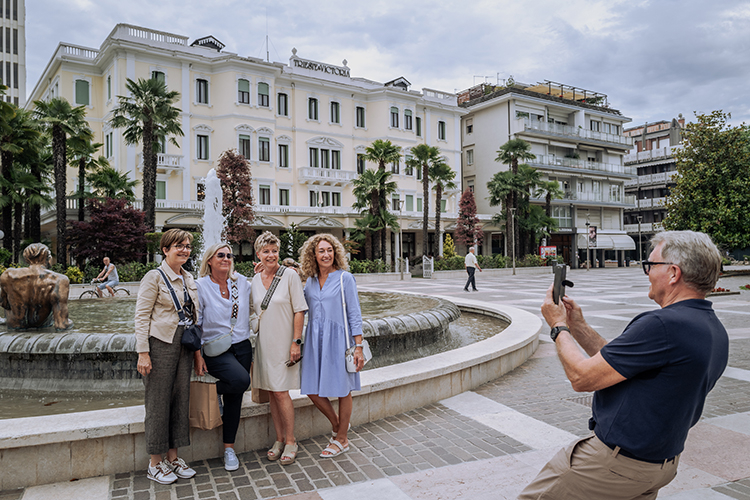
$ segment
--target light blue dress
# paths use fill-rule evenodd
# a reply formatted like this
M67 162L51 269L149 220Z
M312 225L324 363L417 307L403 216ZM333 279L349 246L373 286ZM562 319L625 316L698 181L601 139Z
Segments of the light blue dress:
M301 365L301 393L317 395L324 397L345 397L352 391L361 389L359 373L348 373L345 364L346 341L345 337L344 316L341 294L340 276L343 272L344 293L346 300L350 345L354 345L354 336L362 334L362 320L355 278L348 272L338 270L329 274L321 291L317 277L308 278L304 291L308 307L308 321Z

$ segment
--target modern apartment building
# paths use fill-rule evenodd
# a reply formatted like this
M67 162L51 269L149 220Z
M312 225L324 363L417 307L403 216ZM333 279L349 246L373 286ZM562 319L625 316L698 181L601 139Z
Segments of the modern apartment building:
M673 154L681 147L682 137L681 132L685 125L685 121L681 114L677 118L667 121L661 121L627 129L623 131L625 135L632 138L634 142L634 149L624 157L625 164L637 172L637 178L625 181L625 189L627 194L634 197L634 206L625 210L625 229L636 243L635 255L638 261L648 257L648 242L652 235L661 229L661 223L666 216L665 201L676 174L676 161Z
M504 253L506 248L502 227L493 226L489 218L503 208L489 206L487 184L496 172L509 169L507 165L495 161L498 149L510 139L519 138L531 143L531 151L537 158L527 163L541 171L544 180L558 181L565 197L552 201L552 214L559 226L546 244L557 247L557 251L572 268L582 266L586 259L588 227L596 227L596 243L589 242L592 263L596 259L602 267L605 260L617 260L622 266L625 251L634 249L634 243L624 230L624 210L632 206L624 192L624 183L635 177L622 158L632 148L632 139L623 134L623 125L631 120L609 106L606 95L552 82L546 81L532 85L515 82L502 86L483 84L459 93L459 104L469 112L462 119L462 182L475 192L478 212L483 214L485 237L484 253ZM532 199L532 203L543 204L544 199Z
M0 80L8 89L5 96L6 102L11 102L18 106L23 107L26 101L26 71L25 54L26 50L25 37L25 0L0 0L0 18L2 22L0 26Z
M224 150L234 148L250 160L257 217L255 223L256 231L270 230L277 234L292 222L308 233L327 232L346 238L360 214L353 209L352 180L367 167L378 168L364 161L365 150L375 139L387 139L404 148L401 162L389 166L399 187L391 202L391 209L402 217L404 253L411 258L422 254L421 228L422 192L420 172L405 166L411 147L423 143L439 147L448 164L458 172L460 161L460 117L466 112L457 105L456 95L429 89L411 90L409 81L402 77L383 83L353 76L346 60L338 65L301 58L294 49L287 65L224 51L224 44L212 36L189 41L188 37L119 23L98 49L60 43L31 95L32 100L63 96L73 104L86 106L88 120L112 165L137 180L142 176L141 146L125 146L122 129L112 129L108 123L121 95L126 95L126 79L161 78L170 90L179 91L183 137L178 137L179 149L167 142L158 157L157 202L157 228L201 228L205 177ZM446 194L443 218L447 225L455 221L460 190ZM53 231L54 212L43 215L43 230ZM397 252L395 234L388 245L392 253ZM69 193L75 189L76 178L69 176ZM251 253L251 245L245 245L244 254Z

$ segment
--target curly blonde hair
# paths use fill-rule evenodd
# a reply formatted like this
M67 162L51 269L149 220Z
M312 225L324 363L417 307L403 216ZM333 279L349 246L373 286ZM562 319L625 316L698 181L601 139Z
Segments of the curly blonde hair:
M348 262L343 244L336 237L331 234L325 233L321 233L313 236L308 239L303 246L300 251L301 268L302 274L309 277L319 275L319 270L316 255L317 246L321 241L325 241L331 244L334 249L334 258L333 267L337 270L339 269L348 270Z

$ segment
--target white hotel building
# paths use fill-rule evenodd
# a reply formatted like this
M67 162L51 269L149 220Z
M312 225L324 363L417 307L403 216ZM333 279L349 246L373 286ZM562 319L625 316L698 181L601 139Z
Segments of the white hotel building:
M161 77L169 89L179 91L183 137L178 137L179 148L167 143L157 161L157 229L180 227L194 230L202 225L204 179L223 151L235 148L250 160L257 217L256 231L270 230L277 234L294 222L306 233L327 232L346 238L360 213L353 209L352 180L367 166L362 158L366 149L375 139L387 139L402 147L406 157L413 146L423 143L439 147L448 164L458 172L461 158L460 121L466 111L458 107L456 95L428 89L410 90L408 81L402 77L384 84L351 76L346 60L339 66L300 58L294 49L287 65L223 51L225 45L211 36L190 42L187 37L119 23L98 49L60 43L29 98L29 102L62 95L74 105L86 105L87 119L111 164L134 180L142 178L141 146L126 146L122 130L108 126L120 95L126 95L126 79ZM406 168L404 156L399 164L390 166L398 186L391 208L403 217L404 253L411 258L422 254L421 228L422 192L420 173ZM446 194L443 218L448 232L455 223L461 189ZM43 233L54 239L54 211L43 214ZM74 191L77 178L69 171L68 192ZM428 252L437 253L432 226ZM430 203L431 220L434 215L434 191ZM393 252L397 234L387 247ZM72 219L75 203L72 199L69 208ZM242 250L250 254L250 244Z

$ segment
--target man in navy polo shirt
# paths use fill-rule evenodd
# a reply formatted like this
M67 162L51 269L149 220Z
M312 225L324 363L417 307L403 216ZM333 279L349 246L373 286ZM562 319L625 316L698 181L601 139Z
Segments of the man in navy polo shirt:
M579 306L567 296L555 305L550 287L542 307L542 313L552 329L551 333L561 362L574 390L581 392L595 391L589 426L595 433L573 443L553 457L536 478L520 495L518 499L655 499L659 490L675 477L679 460L689 430L700 418L706 397L726 368L728 357L728 335L705 297L714 287L720 274L721 254L706 234L689 231L669 231L656 234L651 240L652 250L648 260L642 263L650 282L649 295L661 308L635 317L621 335L608 343L587 324ZM578 345L590 356L586 357L580 351Z

